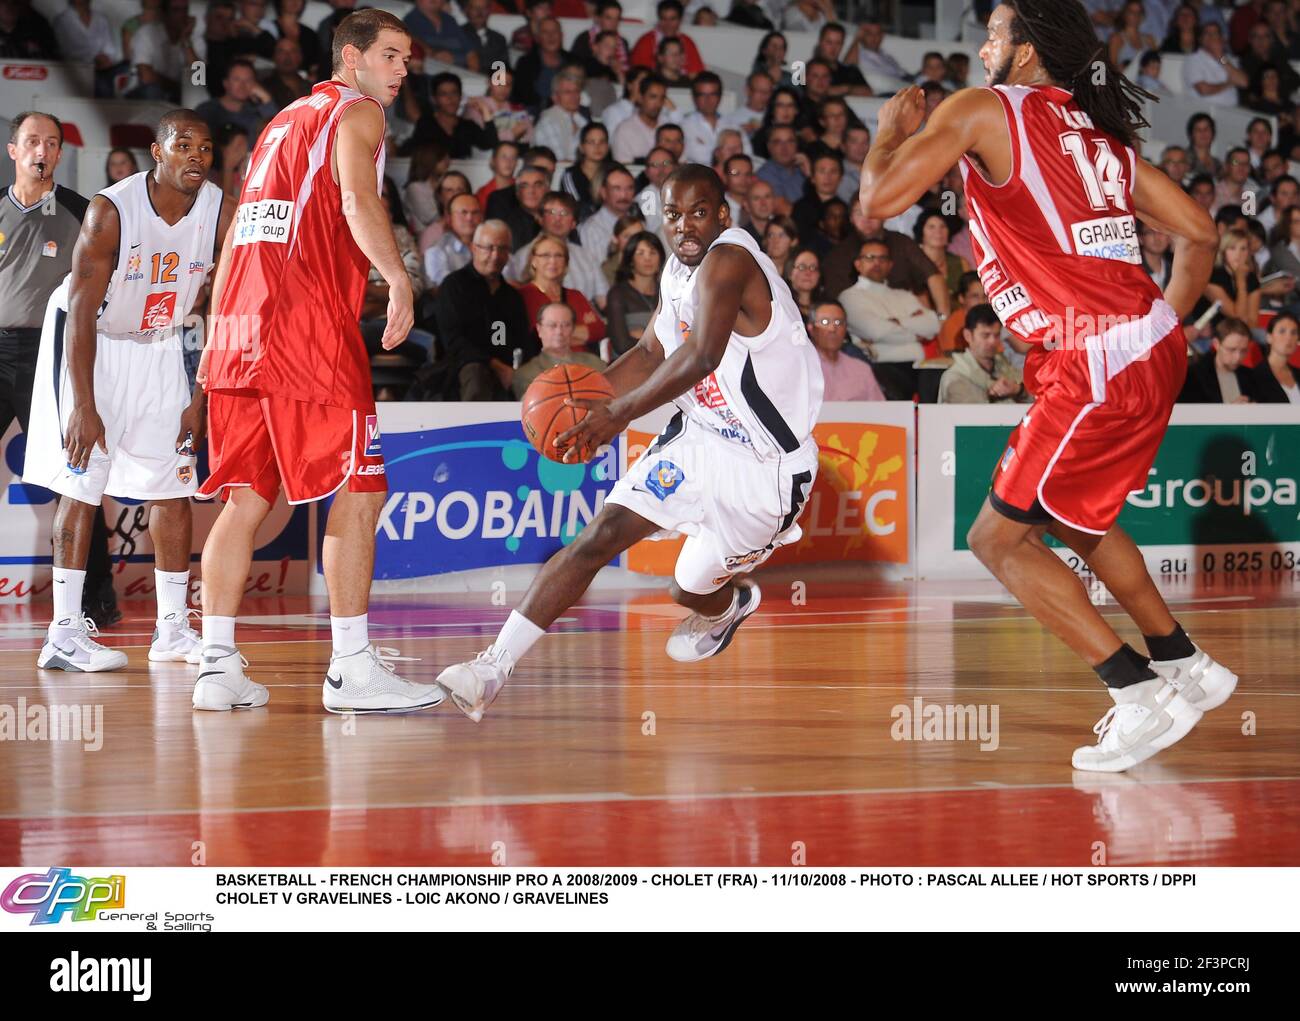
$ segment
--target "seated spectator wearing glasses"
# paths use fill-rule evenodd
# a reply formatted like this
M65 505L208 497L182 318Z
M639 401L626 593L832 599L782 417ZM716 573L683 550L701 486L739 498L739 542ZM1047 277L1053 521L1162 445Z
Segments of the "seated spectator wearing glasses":
M1268 356L1252 370L1253 400L1259 403L1264 403L1300 405L1300 381L1296 378L1299 371L1291 364L1300 343L1300 320L1290 313L1283 313L1274 318L1268 329Z
M882 401L886 399L870 364L845 349L853 346L847 339L847 318L843 307L836 301L818 303L812 311L809 323L809 334L818 352L824 383L823 401Z
M447 226L441 238L424 253L425 277L435 293L447 276L468 264L472 258L471 246L474 233L484 218L477 197L469 194L459 194L450 201L446 218Z
M510 229L516 250L525 246L540 232L540 217L543 200L549 189L550 176L545 169L535 166L526 166L520 173L513 188L497 189L489 198L486 214L489 219L501 218Z
M472 261L446 277L437 297L434 310L440 353L439 364L443 371L442 399L473 401L509 399L515 367L534 357L540 350L532 331L523 300L517 291L502 279L501 272L511 254L510 229L502 222L489 220L479 225L472 239Z
M637 231L624 246L613 286L609 292L607 310L612 353L615 358L634 347L649 324L658 301L660 276L666 259L664 246L657 236L647 231Z
M584 76L576 69L567 69L556 78L552 88L552 105L540 115L537 121L534 136L535 144L551 148L559 162L572 162L577 157L579 144L583 130L590 124L590 112L581 105Z
M871 355L877 378L888 397L893 400L911 400L916 391L917 373L915 366L924 356L923 343L939 334L940 324L935 313L922 305L915 295L908 291L890 287L888 281L893 265L889 247L882 241L867 241L861 247L855 266L859 274L858 282L840 294L839 301L846 311L851 335Z
M1243 147L1238 147L1228 151L1222 177L1216 187L1214 214L1226 206L1239 206L1243 204L1247 193L1255 193L1258 207L1263 205L1263 188L1251 178L1252 167L1249 152Z
M1254 380L1250 370L1243 366L1243 359L1254 343L1248 325L1235 317L1225 317L1216 328L1211 352L1198 357L1189 367L1184 387L1178 399L1180 403L1200 403L1235 404L1250 403L1254 387Z
M546 236L563 242L568 246L568 268L563 281L564 287L579 292L600 308L604 307L610 284L601 269L600 254L581 246L576 228L576 205L570 195L552 190L544 196L541 209L541 232L530 244L519 249L512 257L504 272L506 279L512 283L522 283L531 261L532 246Z
M858 263L863 242L870 240L883 242L889 249L892 268L888 277L888 285L928 298L931 307L946 312L951 304L946 280L912 238L885 228L883 220L866 217L859 202L855 201L850 204L851 229L846 240L835 246L822 260L823 278L829 294L837 294L852 286L859 278Z
M512 388L515 399L522 400L529 386L542 373L561 364L574 364L603 372L608 365L597 356L584 351L574 338L575 328L575 314L572 306L558 302L552 302L543 305L537 312L536 325L541 344L541 353L523 364L514 374Z
M796 251L789 263L790 269L786 282L805 322L809 321L816 307L826 299L821 284L820 263L817 253L811 248L803 247Z
M606 335L605 323L582 293L565 287L563 283L568 267L569 256L566 241L548 236L540 236L533 242L523 284L519 291L531 320L535 320L542 306L553 301L566 304L573 309L576 323L573 332L573 342L577 347L592 350Z
M460 115L463 94L460 77L450 72L433 75L430 84L432 107L421 113L412 135L401 147L401 152L410 153L420 145L433 144L447 151L453 159L470 159L476 149L491 151L498 141L495 125L489 122L485 126Z
M732 225L743 226L745 204L754 180L752 159L743 153L728 157L724 162L721 176L724 184L725 194L731 213Z
M642 210L647 231L658 232L662 228L664 220L662 205L662 187L665 180L678 165L678 161L669 150L658 146L650 152L647 158L645 173L648 182L635 197L635 204Z
M1032 398L1025 389L1020 370L1014 367L1003 351L1002 324L989 304L981 304L967 311L963 333L966 349L952 353L952 365L941 376L937 402L949 404L987 404L1030 403Z

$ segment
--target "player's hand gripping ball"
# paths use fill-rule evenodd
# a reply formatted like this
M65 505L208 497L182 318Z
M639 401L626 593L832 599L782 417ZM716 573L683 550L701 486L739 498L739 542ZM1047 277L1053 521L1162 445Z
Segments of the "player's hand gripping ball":
M587 408L566 403L570 400L607 400L613 397L612 389L602 373L584 366L563 364L543 371L528 388L523 398L521 412L522 425L526 435L542 456L554 461L562 461L571 444L557 447L554 441L563 434L581 424L588 414ZM587 461L595 452L596 447L583 444L576 451L576 460Z

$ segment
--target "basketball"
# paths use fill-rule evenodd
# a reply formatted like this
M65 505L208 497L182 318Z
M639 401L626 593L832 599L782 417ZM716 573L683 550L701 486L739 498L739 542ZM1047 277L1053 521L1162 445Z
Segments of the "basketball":
M522 401L521 418L525 433L542 456L554 461L561 461L566 450L554 447L555 438L582 422L588 412L585 408L566 406L564 402L570 398L600 399L613 397L613 391L603 375L594 369L576 365L564 364L545 370L529 386ZM580 460L586 461L594 451L583 450L579 452Z

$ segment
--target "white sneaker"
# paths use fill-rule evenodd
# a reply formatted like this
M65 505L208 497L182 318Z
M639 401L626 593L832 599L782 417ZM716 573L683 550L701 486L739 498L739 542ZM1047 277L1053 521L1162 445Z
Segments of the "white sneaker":
M737 592L732 611L721 620L693 613L680 623L668 640L666 650L669 657L679 662L695 662L721 653L730 643L741 623L759 607L762 593L756 584L748 580L739 580L735 582Z
M480 722L487 707L493 702L512 673L514 664L510 655L503 650L499 652L492 645L473 660L448 667L438 677L437 682L450 693L453 701L462 712L476 723Z
M256 708L266 705L270 695L265 687L250 680L243 672L249 663L237 650L212 646L201 657L201 669L196 681L193 696L193 707L200 710L227 711L238 708Z
M392 664L394 660L403 659L395 649L368 646L356 653L331 659L322 690L322 700L325 710L336 713L401 713L433 708L441 704L445 697L443 690L435 683L418 683L407 680L397 675Z
M81 617L78 630L55 640L48 636L39 655L37 665L40 669L58 669L74 672L96 672L118 670L127 666L128 658L124 652L103 646L92 638L99 631L94 621L87 617Z
M189 608L178 623L161 626L156 625L148 657L151 662L184 662L194 665L200 664L202 656L202 637L189 623L189 617L199 617L199 610Z
M1184 697L1190 704L1203 712L1207 712L1222 705L1234 691L1238 681L1238 677L1225 667L1218 663L1197 647L1193 655L1179 660L1161 661L1151 661L1151 669L1182 693Z
M1092 729L1098 736L1097 745L1077 748L1071 757L1074 769L1089 771L1114 772L1126 770L1174 744L1188 733L1202 717L1202 711L1189 703L1181 692L1162 678L1158 677L1118 691L1117 702Z

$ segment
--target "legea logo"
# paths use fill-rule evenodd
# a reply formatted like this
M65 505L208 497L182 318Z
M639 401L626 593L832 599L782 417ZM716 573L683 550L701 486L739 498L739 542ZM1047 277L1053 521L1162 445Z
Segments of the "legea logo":
M0 895L0 908L12 914L32 914L31 925L58 923L71 910L73 921L95 920L99 911L124 908L125 902L125 875L116 875L100 878L85 878L71 875L68 868L52 868L45 874L26 874L13 879Z

